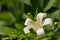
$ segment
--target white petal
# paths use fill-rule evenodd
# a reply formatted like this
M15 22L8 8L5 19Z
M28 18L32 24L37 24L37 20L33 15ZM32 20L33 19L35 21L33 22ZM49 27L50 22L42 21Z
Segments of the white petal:
M30 25L34 25L34 22L29 18L27 18L25 22L26 23L24 24L29 26Z
M44 35L44 29L42 28L40 28L36 30L36 34L39 35Z
M49 25L52 25L52 19L50 18L46 18L43 23L43 27L45 25L51 24Z
M27 18L25 22L25 25L29 26L28 27L33 29L36 30L36 28L34 22L29 18Z
M37 16L37 20L40 24L41 26L43 18L46 17L47 14L45 13L39 13Z
M29 27L25 27L24 30L25 35L26 34L30 33L29 29L31 29Z

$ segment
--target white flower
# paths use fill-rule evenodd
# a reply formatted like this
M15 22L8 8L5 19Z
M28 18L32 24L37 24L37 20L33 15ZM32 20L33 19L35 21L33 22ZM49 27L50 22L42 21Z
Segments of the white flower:
M37 16L37 21L35 22L33 21L29 18L26 19L25 24L27 27L24 28L24 32L25 34L30 33L30 29L29 31L30 28L34 29L35 32L36 30L36 34L39 35L43 35L45 33L43 27L45 25L49 25L47 24L52 25L52 19L50 18L46 18L44 21L43 18L44 18L48 15L45 13L39 13Z

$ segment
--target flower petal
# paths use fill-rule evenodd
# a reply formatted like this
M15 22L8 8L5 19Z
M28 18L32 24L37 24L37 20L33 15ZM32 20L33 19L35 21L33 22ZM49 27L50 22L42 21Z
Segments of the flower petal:
M25 22L25 25L28 26L28 27L33 29L36 30L36 28L34 22L29 18L27 18Z
M35 24L34 23L30 18L27 18L25 22L25 25L31 26Z
M52 25L52 19L50 18L46 18L43 23L43 27L45 25L51 24L49 25Z
M37 20L40 24L41 26L43 18L46 17L47 14L45 13L39 13L37 16Z
M23 29L25 34L30 33L29 29L31 28L28 27L26 27Z
M40 28L36 30L36 34L39 35L44 35L44 29L42 28Z

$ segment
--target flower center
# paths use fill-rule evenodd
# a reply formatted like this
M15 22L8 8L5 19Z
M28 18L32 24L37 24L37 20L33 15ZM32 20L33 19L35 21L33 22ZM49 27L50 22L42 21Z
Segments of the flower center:
M36 20L35 25L37 27L39 27L40 26L38 22Z

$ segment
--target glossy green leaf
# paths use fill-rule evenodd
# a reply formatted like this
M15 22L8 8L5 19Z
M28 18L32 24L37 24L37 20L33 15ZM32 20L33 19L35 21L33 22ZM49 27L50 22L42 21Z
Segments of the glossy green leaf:
M55 1L56 0L50 0L44 9L44 12L49 10L53 5Z

